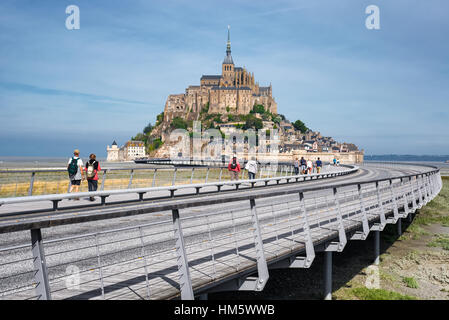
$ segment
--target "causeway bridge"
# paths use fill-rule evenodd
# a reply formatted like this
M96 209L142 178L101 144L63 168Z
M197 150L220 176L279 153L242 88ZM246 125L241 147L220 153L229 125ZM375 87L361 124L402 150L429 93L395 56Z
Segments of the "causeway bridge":
M373 263L379 263L379 235L387 224L396 224L400 234L402 219L412 219L417 210L433 199L441 191L442 184L439 169L431 166L414 164L366 163L358 166L325 166L320 174L295 175L290 164L283 164L274 170L268 168L254 180L241 179L237 181L226 180L222 170L214 168L216 174L212 180L211 168L202 168L204 181L196 181L194 168L172 168L169 183L154 185L150 178L143 185L134 183L138 169L131 169L124 185L101 188L96 192L34 194L35 179L39 172L25 174L30 178L28 194L0 198L0 299L205 299L210 292L237 290L263 290L273 268L310 268L317 254L324 254L323 267L325 271L323 298L331 300L332 253L343 251L348 241L364 241L370 232L374 233L375 244L367 243L367 248L373 251ZM177 183L183 169L184 183ZM96 196L96 202L88 201L89 196ZM157 170L153 170L148 177L155 177Z

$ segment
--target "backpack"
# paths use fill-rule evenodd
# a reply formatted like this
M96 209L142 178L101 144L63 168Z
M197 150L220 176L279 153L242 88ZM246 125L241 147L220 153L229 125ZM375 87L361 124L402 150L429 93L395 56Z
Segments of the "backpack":
M88 178L92 178L95 177L96 172L95 171L94 165L96 161L95 161L92 163L88 162L87 165L87 176Z
M78 159L72 158L72 160L68 167L68 171L69 175L74 176L78 171Z

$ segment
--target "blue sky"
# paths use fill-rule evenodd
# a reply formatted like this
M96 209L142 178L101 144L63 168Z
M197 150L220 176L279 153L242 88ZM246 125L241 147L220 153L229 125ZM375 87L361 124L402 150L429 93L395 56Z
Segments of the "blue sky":
M449 154L449 2L445 0L357 1L353 0L265 1L236 0L218 1L121 1L115 0L49 1L1 0L0 5L0 156L67 156L76 146L85 155L92 152L105 157L106 145L115 140L121 144L141 130L163 110L167 96L172 93L183 93L187 85L198 84L201 74L219 74L226 47L227 25L231 25L232 56L236 65L244 66L252 72L261 85L272 84L279 111L291 120L302 119L308 126L340 141L352 142L365 149L366 154ZM365 8L372 3L380 7L381 30L368 30L365 26ZM68 31L65 26L65 8L72 3L80 8L80 29Z

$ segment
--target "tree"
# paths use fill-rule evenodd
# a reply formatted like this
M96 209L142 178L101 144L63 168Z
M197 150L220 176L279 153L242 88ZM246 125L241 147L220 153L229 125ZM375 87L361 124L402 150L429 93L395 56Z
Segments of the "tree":
M296 120L293 124L293 125L295 129L301 131L299 132L304 133L308 130L309 130L301 120Z
M156 126L160 125L163 121L164 117L164 112L163 112L158 115L157 116Z
M187 122L183 119L179 117L174 117L170 125L171 128L174 129L183 129L187 130L188 126Z
M248 115L248 116L245 123L243 127L244 130L247 130L251 128L254 129L261 129L263 128L263 124L262 120L253 116Z
M265 113L265 109L264 106L259 104L260 105L254 105L252 110L253 112L251 113L256 113L263 114Z
M148 134L152 131L153 127L150 121L147 126L143 129L143 133L146 134Z

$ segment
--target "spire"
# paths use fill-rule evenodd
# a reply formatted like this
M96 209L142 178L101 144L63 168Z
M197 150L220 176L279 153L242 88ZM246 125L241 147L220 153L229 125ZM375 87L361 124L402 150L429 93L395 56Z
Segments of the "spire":
M229 51L230 53L231 49L230 34L230 27L228 24L228 34L227 47L227 51Z
M223 64L234 64L232 59L231 52L230 32L230 27L228 24L228 38L227 43L226 56L224 60Z

